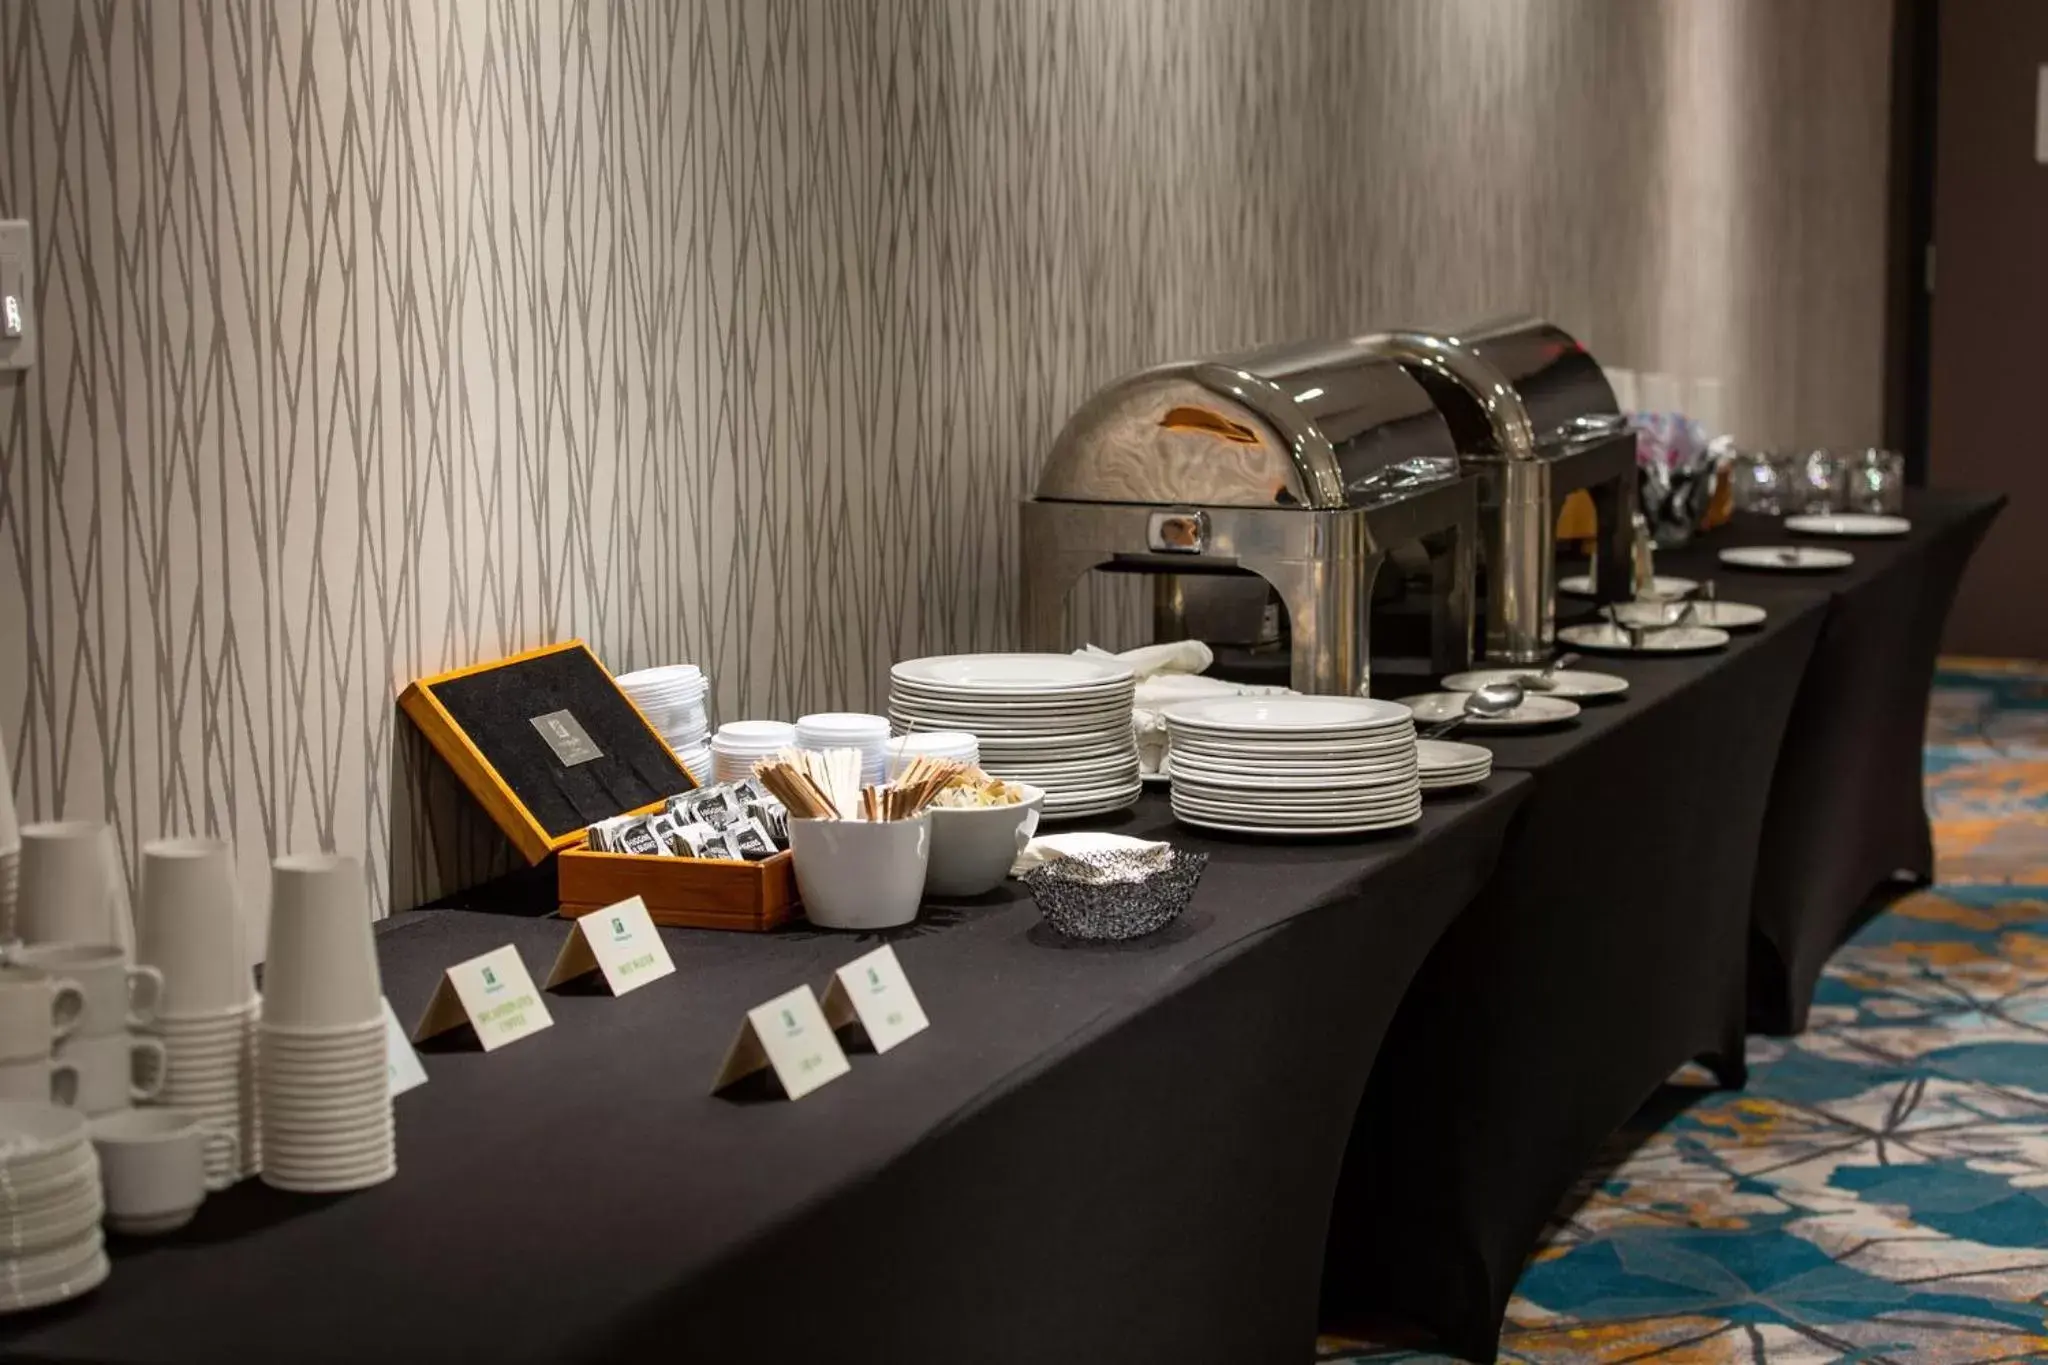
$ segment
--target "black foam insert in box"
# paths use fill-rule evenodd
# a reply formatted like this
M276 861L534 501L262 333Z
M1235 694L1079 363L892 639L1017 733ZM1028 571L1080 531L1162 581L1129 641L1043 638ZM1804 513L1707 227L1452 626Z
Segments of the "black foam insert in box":
M552 840L691 788L694 782L591 653L572 647L433 684L433 695ZM566 767L531 721L564 709L572 713L601 753L600 757Z

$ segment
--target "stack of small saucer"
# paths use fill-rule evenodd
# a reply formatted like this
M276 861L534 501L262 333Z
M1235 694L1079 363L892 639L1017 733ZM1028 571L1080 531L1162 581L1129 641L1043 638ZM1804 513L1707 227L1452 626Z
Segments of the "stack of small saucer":
M754 763L797 745L796 727L786 722L770 720L740 720L726 723L713 735L710 746L713 759L713 782L725 783L752 777Z
M137 928L137 959L161 973L162 989L156 1016L148 1028L165 1046L166 1075L156 1103L181 1109L237 1138L234 1150L208 1143L206 1150L208 1188L219 1189L261 1169L261 1137L255 1090L258 1003L245 949L230 849L221 841L185 837L145 845L141 902Z
M617 676L614 681L654 727L699 784L711 781L712 755L705 742L710 728L705 704L709 681L696 664L680 664L645 669Z
M280 858L273 866L273 896L257 1074L264 1142L263 1181L272 1187L301 1192L337 1192L370 1186L391 1178L396 1170L395 1130L389 1085L381 988L362 873L355 860L328 854Z
M1416 739L1409 709L1397 703L1342 696L1247 696L1176 704L1163 713L1170 731L1173 812L1180 821L1201 827L1277 837L1358 833L1403 827L1420 819L1421 801Z
M1493 758L1491 751L1481 746L1434 739L1420 739L1417 743L1421 790L1426 793L1470 786L1484 781L1491 773Z
M963 731L942 731L917 732L892 738L888 743L887 754L889 777L893 780L899 770L918 757L925 757L935 760L951 760L978 766L980 759L978 740L974 734Z
M886 717L859 713L818 713L800 717L796 723L796 743L799 748L817 751L851 748L862 753L861 785L882 785L886 780L886 755L890 725Z
M0 1313L21 1311L74 1298L99 1285L110 1273L99 1225L104 1212L99 1161L89 1137L87 1120L79 1112L36 1101L0 1101Z

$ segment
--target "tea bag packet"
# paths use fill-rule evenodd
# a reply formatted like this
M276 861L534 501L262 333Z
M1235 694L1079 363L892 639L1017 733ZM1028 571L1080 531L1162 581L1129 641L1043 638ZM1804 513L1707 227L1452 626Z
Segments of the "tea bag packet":
M632 817L624 820L612 837L613 852L641 855L655 855L663 851L660 837L653 828L652 821L645 817Z
M667 806L671 815L724 829L744 817L744 798L729 785L718 785L671 797Z
M720 831L708 825L666 815L655 818L664 853L674 857L718 858L727 856L724 837Z
M759 821L748 816L728 827L724 832L728 846L733 850L733 856L753 860L763 859L773 856L777 850L776 844Z
M763 829L777 847L787 847L789 838L787 809L772 797L766 797L761 799L748 801L745 808L747 818Z

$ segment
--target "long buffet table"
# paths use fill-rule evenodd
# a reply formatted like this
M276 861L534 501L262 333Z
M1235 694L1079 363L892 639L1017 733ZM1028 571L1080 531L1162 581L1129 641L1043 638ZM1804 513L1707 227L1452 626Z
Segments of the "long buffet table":
M616 1359L645 1355L725 1361L1305 1361L1318 1323L1385 1311L1435 1329L1454 1350L1489 1359L1505 1297L1546 1215L1605 1135L1679 1062L1701 1056L1739 1084L1751 938L1832 947L1868 894L1864 869L1925 871L1924 827L1841 843L1843 871L1801 882L1804 803L1836 800L1844 821L1899 817L1907 726L1914 753L1940 612L1996 499L1915 499L1910 538L1856 545L1858 567L1831 579L1777 580L1718 571L1723 596L1768 606L1772 620L1718 656L1611 662L1633 690L1554 734L1492 739L1501 771L1478 793L1431 801L1418 830L1392 837L1302 845L1222 841L1177 828L1157 796L1109 827L1170 837L1213 858L1194 905L1168 933L1117 949L1070 946L1045 931L1017 889L935 909L893 941L934 1022L930 1031L795 1104L704 1093L743 1010L866 951L871 941L809 930L754 936L667 931L677 975L624 998L551 996L555 1027L498 1053L430 1052L428 1086L398 1098L400 1175L386 1187L335 1199L292 1198L249 1182L211 1200L183 1233L118 1248L110 1282L80 1303L0 1324L0 1358L61 1361ZM403 1018L418 1013L443 966L510 940L541 974L565 926L493 914L488 892L469 910L400 915L379 936L388 992ZM1835 756L1867 741L1892 757L1827 782ZM1883 704L1839 695L1883 677ZM1907 600L1908 629L1868 604ZM1811 987L1803 966L1780 979L1793 997Z

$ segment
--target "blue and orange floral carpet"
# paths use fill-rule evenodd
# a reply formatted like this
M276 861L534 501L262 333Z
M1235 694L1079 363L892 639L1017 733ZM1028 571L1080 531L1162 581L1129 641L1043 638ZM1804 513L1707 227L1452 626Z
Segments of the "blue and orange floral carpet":
M1688 1365L2048 1361L2048 666L1946 661L1929 716L1926 773L1937 846L1936 886L1898 901L1838 951L1820 985L1808 1032L1791 1039L1751 1038L1746 1092L1666 1091L1584 1180L1521 1276L1499 1358L1528 1365L1638 1361ZM1317 1358L1329 1362L1437 1362L1440 1356L1326 1339Z

